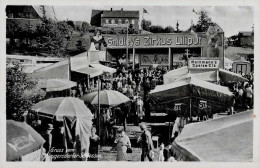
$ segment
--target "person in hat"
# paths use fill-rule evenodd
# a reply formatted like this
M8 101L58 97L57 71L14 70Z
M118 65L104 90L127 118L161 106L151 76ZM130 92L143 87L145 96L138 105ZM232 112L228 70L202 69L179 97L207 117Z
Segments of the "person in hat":
M140 128L142 132L141 136L138 138L138 142L141 142L142 153L141 156L141 161L144 161L145 158L148 157L149 161L153 161L153 155L154 157L153 150L154 148L151 136L151 134L147 129L146 125L143 123L141 123L140 126Z
M51 148L52 144L52 136L51 132L53 129L53 125L51 124L47 124L45 128L45 131L42 136L45 140L45 144L44 142L43 146L46 151L46 154L48 154Z
M127 148L131 148L131 143L129 138L125 133L122 127L120 127L117 131L117 137L114 142L117 144L117 156L116 161L128 161L127 150Z

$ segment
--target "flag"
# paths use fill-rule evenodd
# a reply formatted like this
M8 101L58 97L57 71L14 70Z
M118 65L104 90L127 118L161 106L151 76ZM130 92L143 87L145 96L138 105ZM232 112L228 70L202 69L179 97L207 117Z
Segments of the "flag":
M143 13L147 13L148 14L147 10L143 8Z

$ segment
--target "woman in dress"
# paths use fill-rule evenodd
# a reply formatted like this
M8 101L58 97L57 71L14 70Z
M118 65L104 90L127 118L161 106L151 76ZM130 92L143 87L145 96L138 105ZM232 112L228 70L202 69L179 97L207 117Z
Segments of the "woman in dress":
M90 141L89 152L89 156L88 161L98 161L98 149L99 141L99 137L100 136L96 135L96 128L94 127L92 127L91 132Z
M129 160L127 155L127 151L126 153L128 147L131 148L131 145L129 137L127 136L123 130L123 128L119 128L118 130L117 139L116 137L115 142L117 145L117 156L116 161L127 161Z
M101 49L102 43L105 48L107 46L105 41L102 35L101 36L101 31L99 30L97 30L96 34L91 40L91 42L93 42L97 51L98 49L100 51Z

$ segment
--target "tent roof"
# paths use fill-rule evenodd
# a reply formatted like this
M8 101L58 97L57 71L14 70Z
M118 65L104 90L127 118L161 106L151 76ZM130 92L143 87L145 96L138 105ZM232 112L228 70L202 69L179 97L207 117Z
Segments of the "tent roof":
M94 77L103 73L103 71L98 69L89 67L89 61L87 56L87 52L85 52L78 55L71 57L70 60L68 59L55 63L40 69L34 71L33 76L38 79L69 79L69 62L71 65L71 71L72 71L85 74L90 75L90 78Z
M188 75L188 68L189 67L185 66L184 67L170 71L163 76L164 78L164 83L167 84L174 82L181 78L192 77L194 77L198 79L206 81L215 82L217 81L217 74L216 70L207 70L209 71L201 70L191 70L189 76ZM220 77L221 81L247 81L247 79L242 77L240 74L232 73L234 72L227 71L221 68L219 68ZM225 58L225 60L233 62L234 61L228 60L230 59Z
M207 121L206 122L194 123L186 125L180 135L176 138L175 142L181 147L187 150L186 155L189 153L196 157L200 160L207 161L252 161L253 157L253 110L244 112L229 116Z
M232 72L222 69L219 69L219 72L221 80L222 81L226 82L231 81L247 81L249 80L243 77L239 74Z
M91 79L92 78L96 76L100 75L104 72L101 70L99 70L95 68L87 67L83 67L85 68L76 69L72 71L76 72L89 75Z
M101 70L108 73L112 74L116 72L116 69L106 66L105 66L101 64L90 64L91 67Z
M193 77L189 77L187 78L181 79L175 82L168 84L163 85L159 85L153 90L151 90L151 94L154 93L165 91L170 89L179 87L185 85L190 85L188 84L199 86L206 89L214 91L228 95L232 96L233 94L229 90L227 87L225 87L208 82L198 79L197 79Z

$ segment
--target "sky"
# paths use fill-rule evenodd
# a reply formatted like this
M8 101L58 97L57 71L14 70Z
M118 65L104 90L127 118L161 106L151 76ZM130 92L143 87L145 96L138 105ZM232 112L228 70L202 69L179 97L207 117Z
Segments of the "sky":
M239 31L251 31L254 23L254 11L253 7L247 6L217 6L201 7L197 6L193 7L185 6L144 6L140 7L130 6L104 6L106 7L98 6L53 6L57 20L62 20L85 21L90 22L92 8L93 9L110 10L111 7L115 10L119 10L122 8L125 10L140 10L140 19L145 18L143 19L151 20L152 25L160 25L164 27L170 25L176 29L176 24L178 19L180 30L187 30L190 26L192 21L196 25L199 16L193 12L193 8L197 12L203 10L207 11L209 17L223 29L226 37L233 35L238 34ZM143 14L143 7L148 13Z

